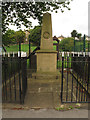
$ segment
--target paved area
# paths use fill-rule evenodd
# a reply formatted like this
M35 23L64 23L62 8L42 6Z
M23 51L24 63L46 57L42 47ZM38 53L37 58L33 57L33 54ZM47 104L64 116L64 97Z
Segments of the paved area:
M57 111L53 109L44 109L36 110L32 109L28 110L10 110L6 109L4 110L3 111L3 118L88 118L88 110L82 109L78 110L80 109L75 109L67 111Z

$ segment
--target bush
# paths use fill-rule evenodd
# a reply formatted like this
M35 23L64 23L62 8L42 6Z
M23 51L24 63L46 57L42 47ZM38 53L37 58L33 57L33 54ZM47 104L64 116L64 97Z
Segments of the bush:
M60 51L70 51L68 52L73 51L74 45L74 38L70 37L66 38L65 38L60 42L59 47L60 45Z

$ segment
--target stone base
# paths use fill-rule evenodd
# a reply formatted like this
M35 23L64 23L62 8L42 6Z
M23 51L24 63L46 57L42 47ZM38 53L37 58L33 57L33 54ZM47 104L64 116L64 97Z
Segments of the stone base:
M57 70L57 51L53 51L47 50L48 51L44 50L41 50L37 51L37 72L56 72Z
M59 79L60 77L60 73L57 69L57 72L40 72L32 73L32 77L36 79L43 79L41 80L45 79L49 79L47 80L52 79Z

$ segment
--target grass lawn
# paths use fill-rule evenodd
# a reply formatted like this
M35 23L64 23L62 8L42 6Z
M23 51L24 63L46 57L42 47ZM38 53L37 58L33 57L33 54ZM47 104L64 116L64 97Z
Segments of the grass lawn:
M71 57L69 57L69 59L68 63L65 57L63 67L65 68L69 67L67 68L71 68ZM57 67L60 68L62 67L62 60L58 60L57 63Z
M19 45L12 45L9 47L5 47L8 53L9 52L18 52L19 50ZM29 50L29 45L27 44L22 44L21 47L21 51L28 52ZM33 51L36 47L37 46L32 46L31 44L31 51Z
M8 47L5 47L8 53L9 52L18 52L19 50L19 45L12 45ZM29 50L29 44L22 44L21 47L21 51L28 52ZM31 43L31 51L32 51L38 46L33 46ZM56 50L56 46L55 45L53 46L54 50Z
M10 47L6 47L7 52L18 52L19 50L19 45L11 45ZM29 45L27 44L22 44L21 47L21 51L28 52L29 50ZM62 61L58 61L57 63L57 67L60 68L62 67ZM31 43L31 51L32 51L38 46L33 46ZM67 62L65 60L64 62L64 68L68 67L67 66ZM27 66L29 69L29 60L27 60ZM68 66L70 69L71 65L71 62L70 62ZM56 45L55 46L54 44L53 49L56 50ZM69 57L69 61L71 61L71 59ZM54 42L56 42L55 40Z
M8 53L9 52L18 52L19 50L19 45L12 45L9 47L5 47ZM21 47L21 51L28 52L29 50L29 44L22 44ZM38 46L33 46L31 43L31 51L32 51ZM27 61L27 66L29 69L29 58ZM56 45L55 46L54 44L53 49L56 50ZM55 41L54 40L54 42L55 42Z

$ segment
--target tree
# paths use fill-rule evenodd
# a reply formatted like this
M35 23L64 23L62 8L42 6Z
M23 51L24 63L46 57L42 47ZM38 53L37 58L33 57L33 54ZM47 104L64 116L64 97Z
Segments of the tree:
M78 32L77 37L80 41L81 39L82 34L80 33L79 34Z
M60 50L63 51L70 51L68 52L73 51L74 43L74 38L70 37L66 38L65 38L60 42L59 47L60 45Z
M8 29L4 35L3 33L2 40L3 45L7 46L11 44L15 44L16 42L15 35L15 31L10 29L9 30Z
M73 38L77 37L77 31L75 30L74 29L71 33L71 37L75 37Z
M48 11L52 11L50 12L55 11L57 14L57 10L60 9L62 13L63 11L64 13L64 8L67 8L69 10L71 9L68 7L70 3L73 0L64 0L64 2L54 2L56 1L50 2L28 2L28 0L25 1L27 2L2 2L2 29L3 33L7 30L9 23L13 24L17 26L17 28L20 28L21 27L21 23L22 24L27 27L31 27L31 21L27 18L31 18L31 17L35 19L39 19L38 20L41 25L43 13Z
M35 45L39 46L40 45L41 33L41 26L35 26L34 28L30 33L29 38L31 42Z
M16 31L10 29L8 30L7 30L5 34L3 34L2 38L2 42L4 46L8 46L12 44L15 44L20 41L23 42L24 42L25 38L25 34L22 30L14 32Z
M15 37L18 44L20 42L23 43L25 39L25 32L21 30L20 31L16 31L15 33Z
M81 40L81 38L82 34L77 32L78 31L74 30L71 32L71 35L74 39L74 51L78 50L79 52L80 44L79 46L80 41L78 41L76 42L75 36L76 37L80 40Z
M78 31L74 30L71 32L71 37L75 37L73 38L78 37L76 38L81 39L82 34L77 32Z

